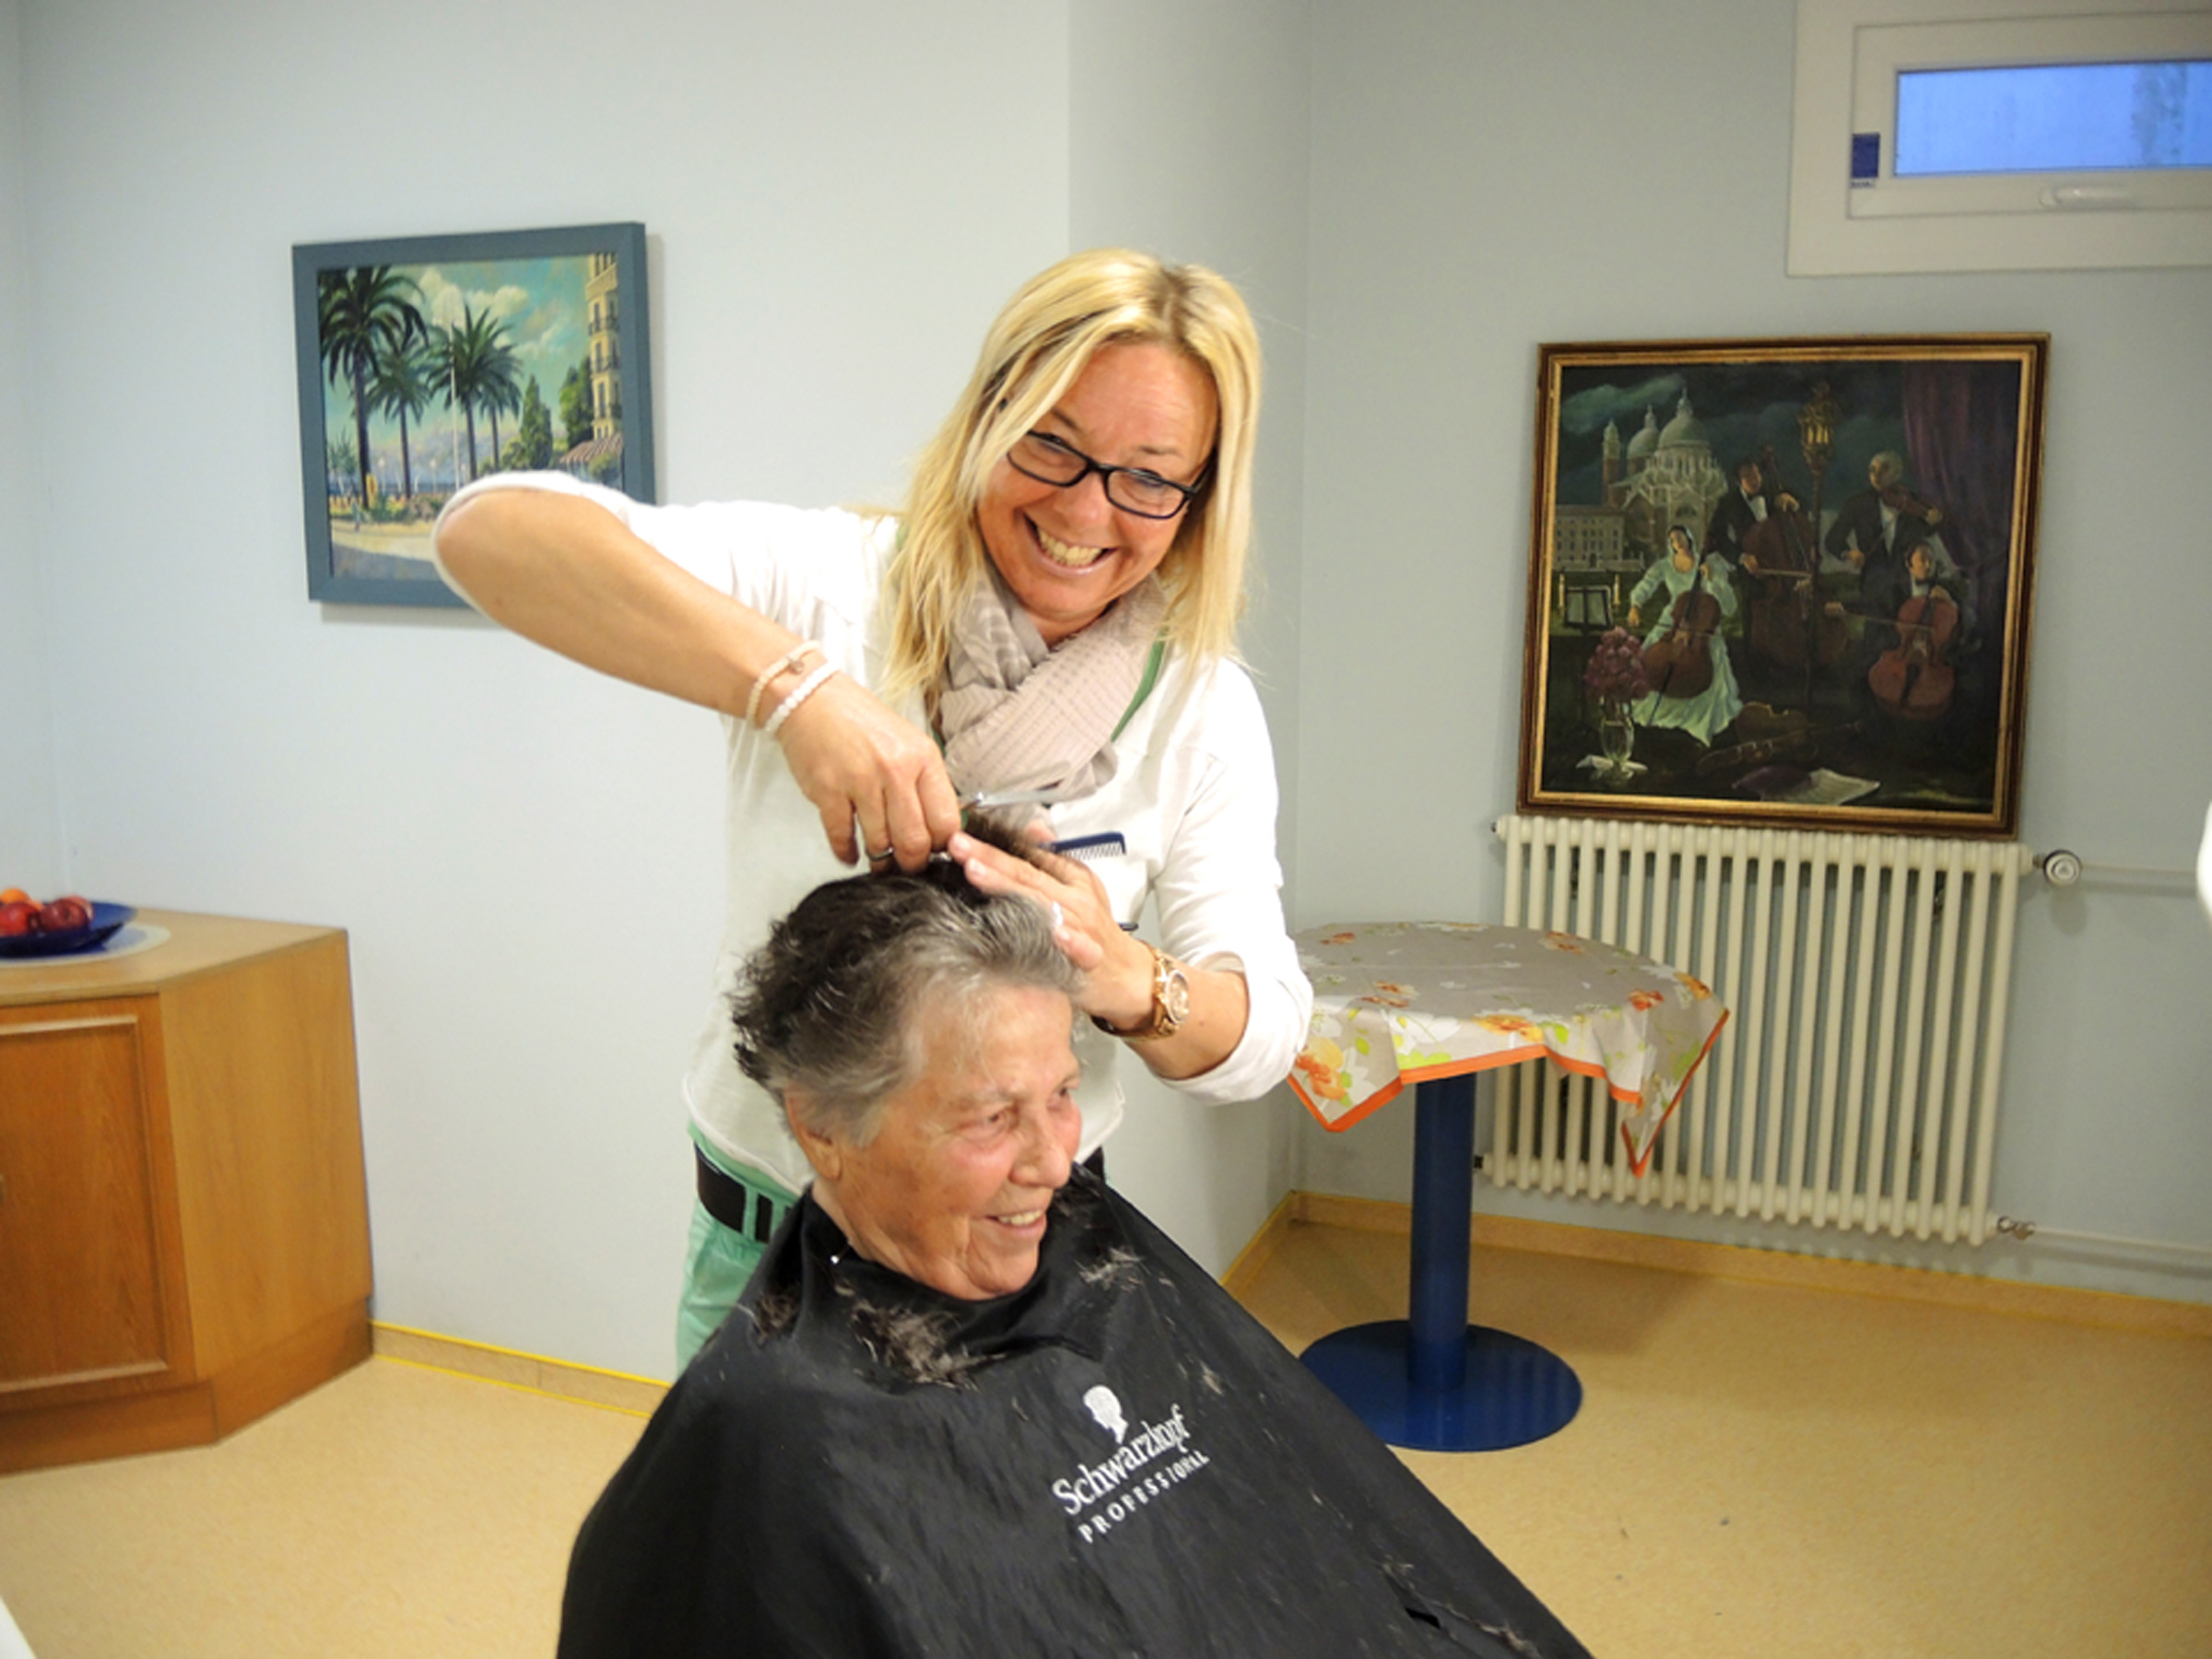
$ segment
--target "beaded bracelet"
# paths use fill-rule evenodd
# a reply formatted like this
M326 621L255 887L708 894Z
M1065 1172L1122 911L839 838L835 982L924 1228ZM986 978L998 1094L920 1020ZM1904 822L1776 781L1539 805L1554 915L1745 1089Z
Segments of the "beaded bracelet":
M771 714L762 728L764 735L773 736L794 710L837 671L834 665L825 662L806 676Z
M763 692L771 680L794 667L809 653L821 653L822 649L816 641L807 641L792 649L770 665L754 681L744 712L744 723L749 726L755 724Z

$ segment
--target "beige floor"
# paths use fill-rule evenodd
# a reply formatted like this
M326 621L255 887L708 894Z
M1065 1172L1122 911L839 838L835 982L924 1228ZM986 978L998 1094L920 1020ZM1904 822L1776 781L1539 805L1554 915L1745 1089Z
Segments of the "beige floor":
M551 1654L567 1552L584 1511L642 1430L642 1418L380 1357L212 1447L0 1477L0 1592L39 1659L353 1659L402 1654L429 1659Z
M1476 1455L1404 1453L1407 1462L1602 1659L1941 1659L2212 1657L2212 1341L1489 1249L1477 1255L1475 1317L1540 1341L1571 1362L1586 1389L1582 1413L1562 1433L1526 1448ZM1406 1239L1297 1223L1246 1302L1292 1347L1404 1301Z
M1845 1659L2212 1655L2212 1342L1487 1248L1477 1262L1477 1317L1546 1342L1575 1365L1587 1392L1578 1420L1552 1440L1513 1452L1406 1459L1604 1659ZM0 1478L0 1592L41 1659L549 1654L564 1555L579 1518L642 1426L639 1417L381 1358L213 1448ZM1246 1292L1249 1305L1294 1347L1328 1329L1402 1310L1405 1239L1298 1222Z

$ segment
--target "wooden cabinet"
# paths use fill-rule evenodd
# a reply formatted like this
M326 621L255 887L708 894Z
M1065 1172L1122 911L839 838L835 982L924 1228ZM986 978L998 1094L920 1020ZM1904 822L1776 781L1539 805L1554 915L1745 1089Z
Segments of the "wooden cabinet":
M368 1357L371 1273L347 941L340 930L148 911L139 920L171 931L163 945L135 954L0 965L0 1471L210 1442Z

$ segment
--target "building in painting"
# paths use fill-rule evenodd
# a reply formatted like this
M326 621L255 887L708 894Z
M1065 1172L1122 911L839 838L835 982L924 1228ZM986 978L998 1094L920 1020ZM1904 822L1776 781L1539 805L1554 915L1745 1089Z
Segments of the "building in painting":
M1654 555L1665 544L1667 528L1677 524L1688 525L1700 544L1713 508L1729 485L1686 393L1679 399L1674 418L1661 429L1653 409L1647 408L1641 429L1623 447L1617 424L1608 423L1604 439L1603 478L1606 505L1621 512L1626 544L1631 557Z
M1554 540L1552 555L1555 567L1561 570L1587 570L1612 569L1625 558L1625 513L1617 506L1560 505L1555 510L1553 525Z
M585 292L589 321L587 356L592 413L592 438L563 454L557 465L575 476L609 483L619 482L623 452L621 372L618 324L618 261L613 252L590 253Z
M1618 506L1561 505L1555 507L1553 517L1551 618L1553 628L1581 630L1608 627L1622 607L1626 582L1642 569L1641 562L1629 555L1626 546L1625 513Z
M618 435L621 422L621 388L619 353L617 329L618 299L617 259L612 253L590 254L591 272L585 290L590 320L590 357L594 439L604 439Z

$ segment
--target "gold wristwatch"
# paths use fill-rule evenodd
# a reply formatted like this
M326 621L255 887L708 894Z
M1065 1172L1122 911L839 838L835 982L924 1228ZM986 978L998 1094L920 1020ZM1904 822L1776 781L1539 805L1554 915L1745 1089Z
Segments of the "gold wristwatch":
M1190 982L1182 963L1147 943L1154 957L1151 1018L1147 1024L1129 1030L1117 1029L1100 1017L1093 1016L1094 1024L1100 1030L1126 1041L1138 1041L1172 1036L1190 1015Z

